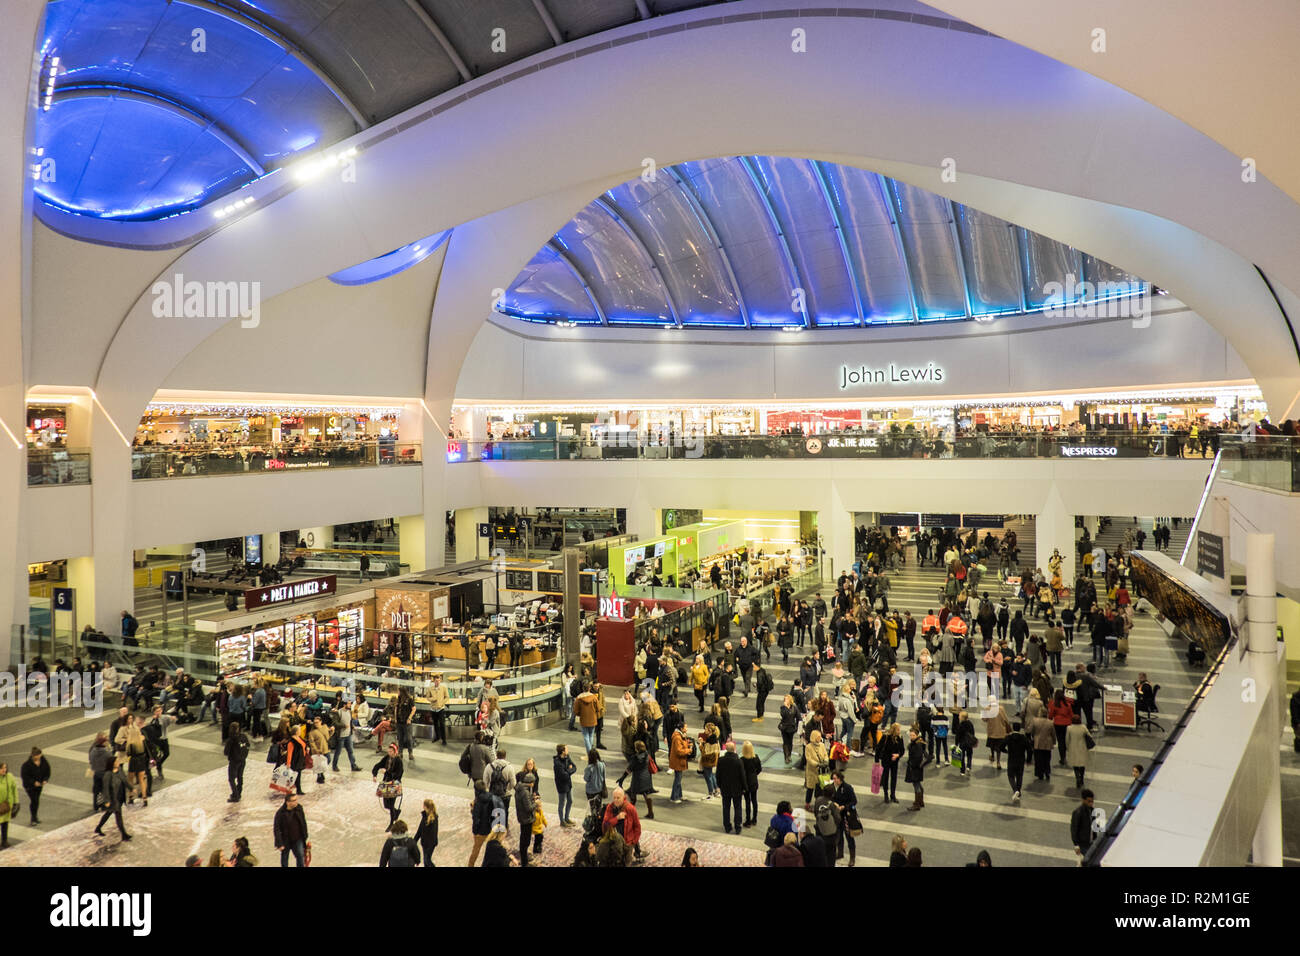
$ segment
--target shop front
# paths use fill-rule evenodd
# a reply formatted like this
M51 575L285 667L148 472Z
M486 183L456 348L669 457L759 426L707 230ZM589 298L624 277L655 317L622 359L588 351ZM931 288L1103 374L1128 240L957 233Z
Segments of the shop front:
M609 549L609 569L611 578L629 585L649 585L657 578L664 586L675 587L678 577L677 534L671 534Z

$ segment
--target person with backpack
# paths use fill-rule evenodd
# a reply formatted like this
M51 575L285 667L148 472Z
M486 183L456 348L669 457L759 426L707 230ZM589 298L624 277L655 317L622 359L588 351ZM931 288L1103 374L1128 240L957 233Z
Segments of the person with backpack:
M495 757L484 770L483 781L493 797L501 801L502 806L508 811L510 806L511 796L511 791L516 779L516 771L507 759L506 750L498 749Z
M572 807L572 777L576 772L576 766L569 756L567 745L557 744L553 764L554 778L558 796L557 816L561 827L567 828L577 825L569 819Z
M432 855L438 844L438 817L435 802L430 799L424 799L422 807L422 811L414 838L421 851L423 866L428 867L434 867ZM406 826L399 820L398 825Z
M231 792L228 802L240 802L242 797L243 779L246 762L250 748L249 737L243 732L239 722L232 722L223 750L228 762L228 780Z
M524 867L537 864L541 861L529 861L529 848L534 839L533 826L537 810L532 789L535 779L531 773L521 773L517 778L514 791L516 818L520 828L519 866Z
M408 827L404 821L398 820L390 826L390 834L383 847L379 864L380 868L414 867L420 865L421 854L418 842L408 835Z
M811 807L813 818L813 828L817 836L823 840L828 851L837 843L842 827L842 813L833 798L834 788L833 783L819 788ZM837 854L832 852L827 852L828 865L834 867Z
M848 866L853 867L856 862L856 848L855 835L861 835L862 829L857 813L857 799L854 789L846 782L844 771L837 771L832 774L832 783L829 794L839 814L839 828L836 841L836 859L842 858L846 843L849 851Z
M480 852L492 834L499 816L504 828L505 805L491 795L485 782L478 778L474 783L475 796L471 808L471 831L473 843L468 863L469 868L475 866Z

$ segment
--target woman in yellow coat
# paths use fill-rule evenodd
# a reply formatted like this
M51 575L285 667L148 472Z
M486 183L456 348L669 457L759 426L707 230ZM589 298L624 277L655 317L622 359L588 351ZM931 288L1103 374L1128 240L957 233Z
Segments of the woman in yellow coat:
M702 656L697 656L691 669L691 677L693 689L699 703L699 712L703 713L705 709L705 690L708 684L710 673L709 667L704 662Z
M809 741L805 747L805 804L811 803L813 795L819 787L819 776L825 767L825 772L829 773L829 755L823 742L821 732L814 729L809 735Z
M0 808L4 808L0 812L0 849L5 849L9 847L8 836L9 822L17 812L19 806L17 781L14 775L10 773L6 763L0 763Z

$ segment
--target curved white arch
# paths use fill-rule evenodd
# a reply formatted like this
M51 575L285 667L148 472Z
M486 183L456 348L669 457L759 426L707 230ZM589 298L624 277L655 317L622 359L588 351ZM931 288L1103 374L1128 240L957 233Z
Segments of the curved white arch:
M646 156L660 166L681 160L746 153L805 156L878 168L900 161L931 172L902 178L960 200L963 181L977 176L1125 207L1150 230L1163 216L1186 256L1150 269L1109 249L1096 227L1068 219L1084 208L1063 206L1052 222L1036 223L1029 206L1000 210L974 200L970 203L1121 264L1172 289L1235 344L1281 412L1293 402L1300 364L1276 309L1228 304L1207 283L1208 270L1258 262L1279 285L1300 289L1300 208L1266 180L1242 187L1235 157L1199 133L1130 94L1003 40L889 20L850 18L800 19L814 55L790 53L791 19L778 17L674 32L583 57L509 83L396 134L360 154L356 183L320 181L295 191L199 244L176 263L187 278L262 281L265 297L426 234L586 182L618 183L638 174ZM176 361L207 334L200 324L156 321L145 297L132 308L107 355L97 383L101 398L116 416L131 420ZM958 182L944 190L937 165L948 156L957 161ZM735 10L775 5L741 0Z

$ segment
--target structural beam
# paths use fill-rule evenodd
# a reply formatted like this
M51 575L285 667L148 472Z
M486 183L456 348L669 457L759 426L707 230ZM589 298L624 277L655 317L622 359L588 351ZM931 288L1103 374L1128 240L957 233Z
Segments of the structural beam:
M663 169L674 181L685 198L699 223L715 246L732 285L742 319L746 328L751 327L750 315L736 275L721 239L712 221L693 188L675 166L668 166Z
M962 247L960 234L957 224L957 216L956 207L952 200L947 200L950 231L957 265L962 284L966 318L970 319L973 315L972 301L970 289L970 280L966 270L964 253Z
M259 177L265 174L265 169L246 146L235 137L233 133L214 120L194 109L148 90L116 84L84 84L56 88L51 100L52 104L79 99L118 99L143 103L165 111L203 129L233 152Z
M759 177L750 157L742 156L737 158L747 175L765 210L771 225L775 232L789 269L791 278L796 284L796 288L802 290L804 307L803 322L805 327L810 327L811 321L808 311L809 287L803 282L790 248L770 200L760 181Z
M639 18L643 20L649 19L651 15L647 5L646 0L635 0L635 3Z
M450 59L463 81L468 81L473 78L466 63L445 33L433 18L418 0L404 0L407 6L417 17Z
M590 285L578 265L563 247L552 238L547 244L568 267L582 286L603 326L609 326L608 317L599 303Z
M592 203L609 215L645 257L659 285L674 322L678 328L682 327L681 314L655 258L645 241L616 207L608 198L602 196L595 199Z
M858 282L846 241L838 212L834 204L826 178L819 162L814 160L808 161L820 187L823 198L834 227L841 251L846 271L853 294L857 312L859 325L865 324L865 315Z
M233 9L205 0L169 0L169 3L201 10L242 26L276 45L313 73L331 92L352 117L360 129L367 129L371 124L350 97L313 57L273 30L254 19Z
M556 46L561 45L564 41L560 31L553 17L542 0L532 0L533 6L541 19L553 41Z
M914 322L920 322L913 272L901 233L900 221L901 213L895 197L884 176L875 174L885 204L888 209L898 254L904 269Z
M1009 224L1017 250L1017 269L1019 280L1021 311L1027 314L1029 310L1028 299L1028 241L1025 229L1013 224Z

